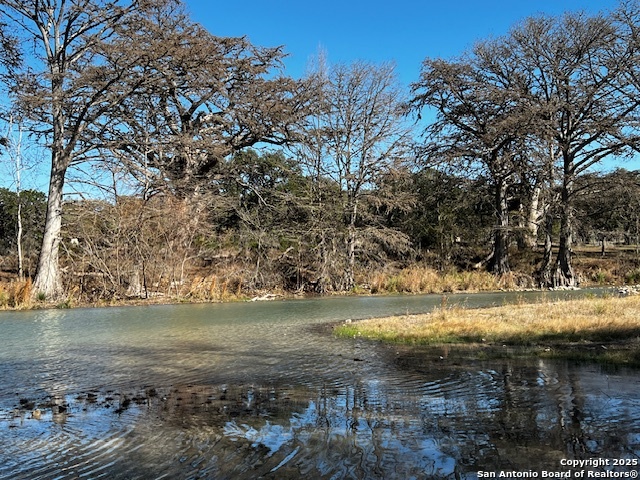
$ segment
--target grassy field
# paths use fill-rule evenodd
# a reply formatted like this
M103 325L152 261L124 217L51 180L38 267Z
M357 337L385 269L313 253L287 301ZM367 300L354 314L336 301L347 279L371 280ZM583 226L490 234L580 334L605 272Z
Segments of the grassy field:
M358 337L387 342L420 345L456 345L475 348L479 355L503 356L507 351L513 354L597 360L602 362L640 366L640 295L621 298L613 297L527 304L508 305L483 309L471 309L442 307L428 314L372 319L342 324L335 327L335 334L342 337Z

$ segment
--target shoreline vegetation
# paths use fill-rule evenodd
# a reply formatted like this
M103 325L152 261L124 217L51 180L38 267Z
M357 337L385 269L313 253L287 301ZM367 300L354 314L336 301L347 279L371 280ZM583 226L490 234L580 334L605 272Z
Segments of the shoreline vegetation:
M513 255L514 269L506 274L497 275L482 269L463 269L459 268L435 269L428 261L405 265L389 264L382 269L357 272L355 285L351 290L320 293L290 289L275 281L256 289L251 279L254 271L239 264L227 265L223 268L191 268L186 270L179 281L140 284L125 291L96 294L101 290L91 283L101 281L98 277L90 279L76 275L67 275L65 294L54 302L42 295L34 295L34 288L30 278L20 280L14 271L0 271L0 310L16 310L54 308L99 307L138 305L195 303L211 303L301 298L322 296L471 293L505 291L545 291L535 282L535 271L540 258L523 255ZM639 259L633 247L615 246L604 257L595 246L581 246L574 260L580 288L601 287L621 288L640 283Z
M215 275L195 278L185 293L177 293L149 292L148 296L139 295L94 299L85 299L74 289L61 300L52 303L45 298L33 297L33 285L30 278L22 280L14 279L7 282L0 281L0 310L60 309L77 308L94 308L118 306L135 306L165 304L200 303L220 303L320 297L394 295L411 295L507 292L546 291L546 288L533 288L527 283L523 288L518 282L518 274L512 273L501 276L496 276L484 271L476 272L456 272L440 273L428 268L414 268L404 270L397 274L390 275L376 274L370 283L360 283L350 291L340 291L321 294L288 291L280 288L269 290L244 290L240 281L228 282ZM623 290L628 287L612 284L605 285L594 283L587 283L586 288L608 287ZM558 290L567 289L559 286Z
M199 273L192 275L189 281L172 291L149 291L147 295L139 294L89 300L82 297L77 288L72 288L63 300L56 303L47 302L46 298L33 299L32 291L33 287L30 279L23 280L13 279L7 282L0 282L0 309L67 308L155 304L162 303L213 303L243 301L261 301L286 298L301 298L319 295L317 294L296 292L277 287L267 290L246 288L242 277L236 269L233 275ZM430 267L414 265L410 267L391 271L360 275L356 286L350 291L327 292L324 296L350 295L421 294L442 294L462 292L468 293L530 289L531 282L522 280L523 275L513 272L498 277L486 271L459 271L455 270L440 272Z
M442 306L427 314L407 315L345 322L334 327L334 336L345 338L359 338L393 344L444 348L447 353L453 352L466 357L479 358L508 358L523 356L600 362L606 364L640 367L640 295L632 295L623 297L609 296L556 301L543 301L536 303L519 303L480 309L467 309L458 306L448 307L444 296Z

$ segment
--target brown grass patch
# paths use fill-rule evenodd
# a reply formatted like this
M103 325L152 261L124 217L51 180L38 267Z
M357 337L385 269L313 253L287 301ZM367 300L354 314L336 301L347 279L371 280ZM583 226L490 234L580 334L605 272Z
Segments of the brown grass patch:
M378 272L369 276L368 284L370 285L371 293L399 293L422 294L436 293L493 291L517 288L521 279L515 274L509 274L499 277L485 271L454 271L440 272L432 268L423 266L413 266L393 273L386 273Z
M32 290L32 282L30 278L25 279L27 280L13 280L7 283L0 283L0 308L14 308L18 309L29 308L32 306L31 300Z
M494 343L529 346L542 343L555 344L566 342L603 342L634 339L640 337L640 296L624 298L598 298L529 304L520 304L482 309L440 308L429 314L404 316L366 320L338 327L337 334L345 336L357 336L394 342L424 344L460 343Z

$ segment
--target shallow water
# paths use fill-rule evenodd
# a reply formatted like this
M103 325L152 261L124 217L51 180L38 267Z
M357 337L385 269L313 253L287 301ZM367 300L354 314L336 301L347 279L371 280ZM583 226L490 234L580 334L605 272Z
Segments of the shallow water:
M484 472L569 471L560 460L600 458L637 460L640 449L640 376L637 371L603 370L596 366L547 361L476 361L453 356L445 349L420 350L331 337L328 321L428 310L443 301L440 296L344 298L242 304L164 306L62 311L10 312L0 313L0 478L48 479L95 478L232 478L374 478L478 478ZM515 296L448 296L447 303L461 302L473 306L516 300ZM603 466L589 469L632 474L634 466Z

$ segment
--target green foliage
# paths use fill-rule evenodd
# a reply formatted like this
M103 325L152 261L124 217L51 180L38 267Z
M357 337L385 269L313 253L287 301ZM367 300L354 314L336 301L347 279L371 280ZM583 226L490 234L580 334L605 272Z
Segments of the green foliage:
M400 212L390 212L391 221L389 225L393 228L398 228L407 233L415 248L422 252L436 252L436 260L438 268L446 268L449 264L464 263L462 257L467 255L464 251L465 246L486 244L493 221L493 214L490 193L483 178L474 180L432 169L425 169L412 175L410 182L404 185L405 190L415 192L415 206Z
M606 273L600 270L595 273L595 280L599 285L603 285L605 284L607 280L607 276Z
M44 193L33 190L24 190L18 194L5 188L0 188L0 255L8 256L16 254L18 226L17 225L18 205L21 204L21 212L23 232L22 237L22 246L25 258L33 262L26 262L27 266L34 263L42 240L46 210L46 197Z
M640 284L640 268L636 268L625 275L625 280L627 284Z
M73 303L72 303L71 299L68 298L63 301L57 304L56 307L58 309L68 309L72 308Z
M636 242L640 233L640 172L619 169L609 173L597 175L593 174L582 177L579 183L580 189L576 199L576 209L579 220L578 234L583 241L594 243L604 240L616 242Z

